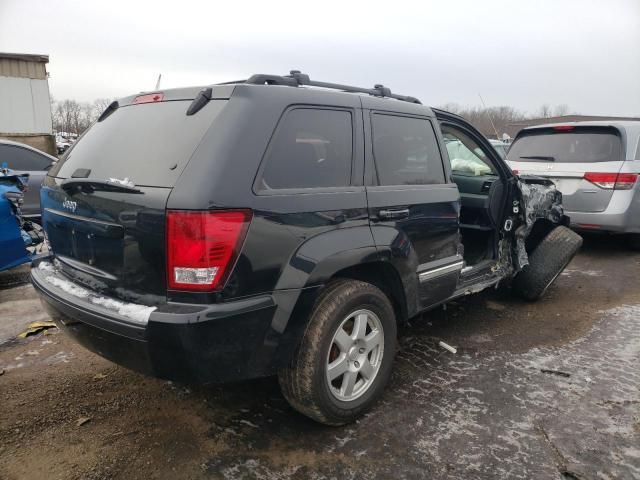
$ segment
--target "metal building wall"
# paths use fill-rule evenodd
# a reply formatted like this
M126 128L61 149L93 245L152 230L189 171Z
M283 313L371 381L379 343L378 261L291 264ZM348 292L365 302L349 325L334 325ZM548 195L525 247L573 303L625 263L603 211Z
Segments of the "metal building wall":
M0 134L52 134L52 121L49 90L47 79L19 78L0 76Z
M15 54L10 53L0 53L0 134L18 134L22 135L45 134L52 134L51 110L46 68L49 56L43 55Z

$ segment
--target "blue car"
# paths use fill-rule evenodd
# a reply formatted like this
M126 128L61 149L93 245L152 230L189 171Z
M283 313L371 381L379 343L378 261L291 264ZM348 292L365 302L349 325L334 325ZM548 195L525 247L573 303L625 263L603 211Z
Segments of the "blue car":
M22 217L21 210L24 194L29 178L27 174L17 175L4 167L0 172L0 271L7 270L31 261L32 253L27 249L41 243L43 239L40 228L36 225Z

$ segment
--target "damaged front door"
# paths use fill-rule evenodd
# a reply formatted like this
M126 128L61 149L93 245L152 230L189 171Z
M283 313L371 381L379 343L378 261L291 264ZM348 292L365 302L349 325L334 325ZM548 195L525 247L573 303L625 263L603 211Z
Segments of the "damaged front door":
M460 231L464 248L465 275L474 275L478 272L491 269L500 258L500 244L503 228L510 230L512 222L505 222L510 213L509 207L514 185L513 175L490 144L474 129L463 120L453 115L443 113L438 115L445 145L452 172L452 179L458 186L461 196Z

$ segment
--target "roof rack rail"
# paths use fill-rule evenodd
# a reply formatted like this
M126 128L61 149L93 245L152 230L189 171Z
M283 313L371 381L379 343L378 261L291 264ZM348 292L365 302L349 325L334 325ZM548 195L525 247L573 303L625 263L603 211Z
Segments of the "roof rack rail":
M301 86L311 86L323 88L332 89L353 93L363 93L378 97L384 97L391 98L412 103L421 104L420 100L414 97L396 94L393 94L390 89L380 84L376 84L372 89L338 84L334 83L316 81L312 81L308 75L304 74L297 70L291 70L289 75L283 76L279 75L261 74L253 75L244 83L262 85L280 85L296 87Z

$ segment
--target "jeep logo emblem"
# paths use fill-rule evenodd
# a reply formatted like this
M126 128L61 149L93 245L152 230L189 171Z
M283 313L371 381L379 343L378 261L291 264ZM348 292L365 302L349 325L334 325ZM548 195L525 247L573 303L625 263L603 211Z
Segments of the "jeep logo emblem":
M77 207L77 202L69 200L64 200L63 205L62 203L63 208L64 208L71 211L71 212L75 212Z

